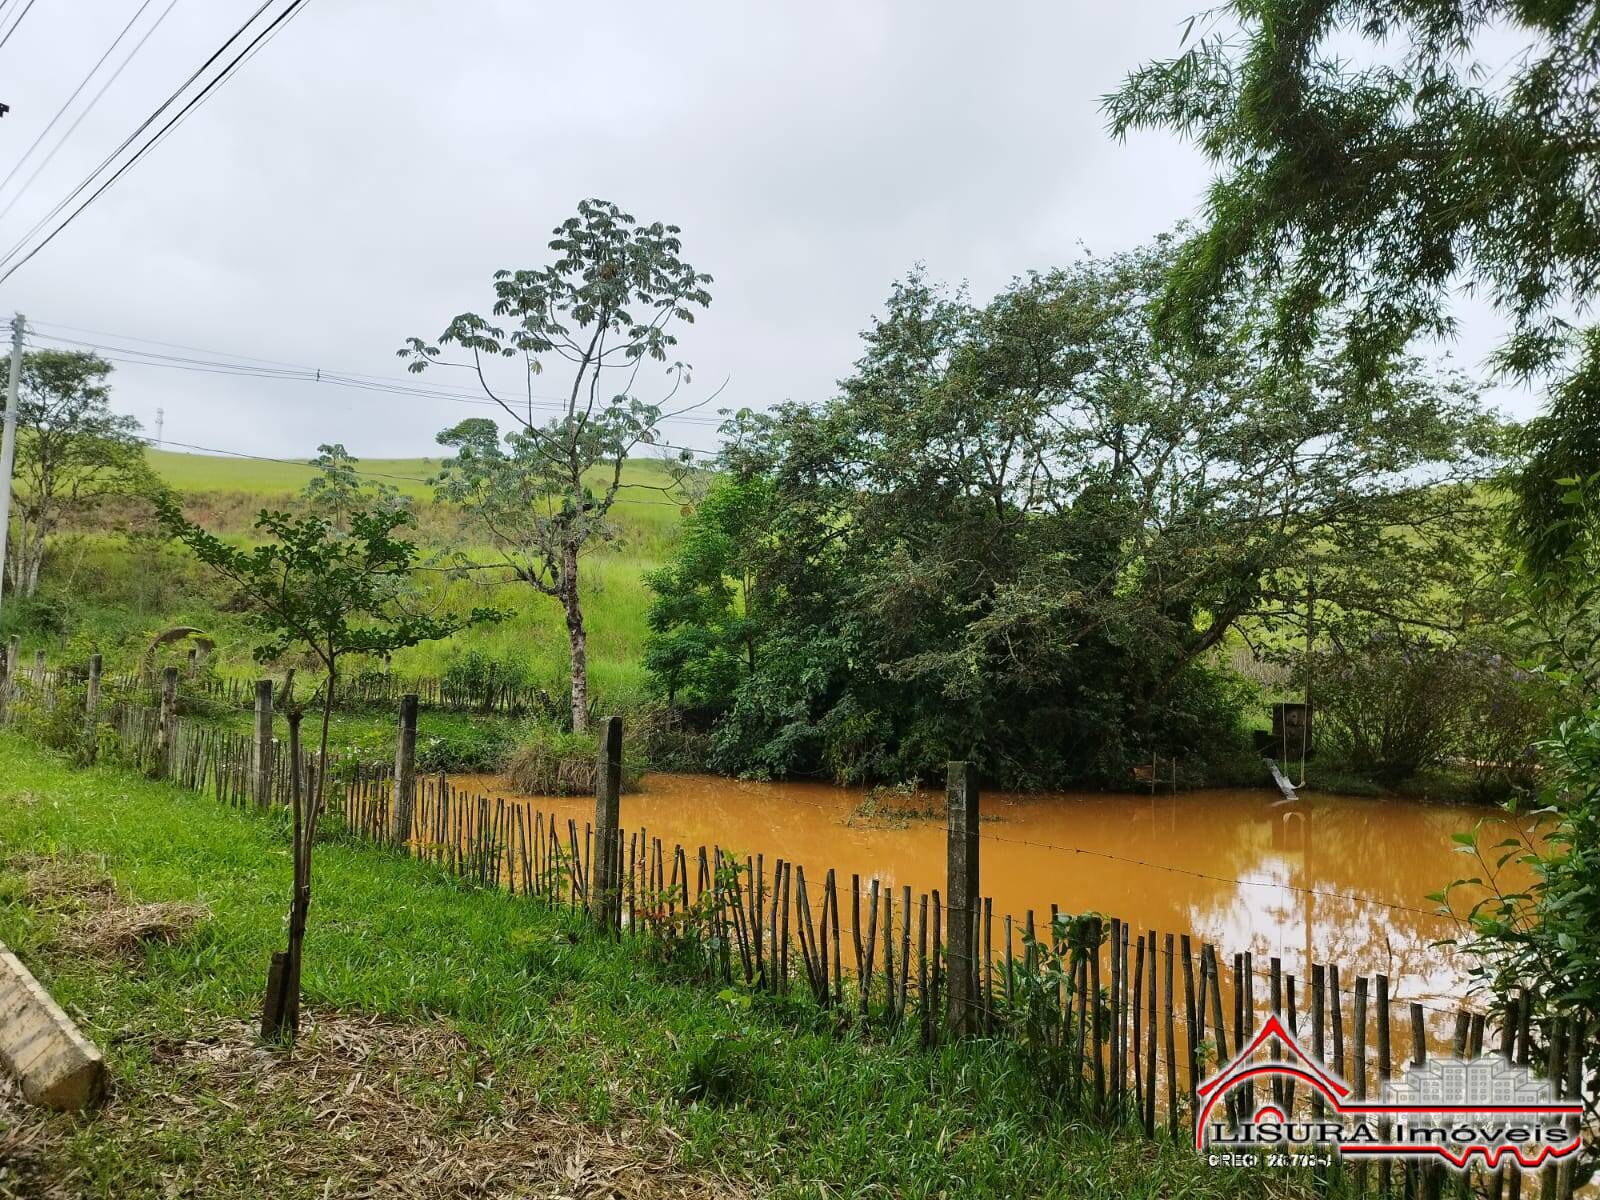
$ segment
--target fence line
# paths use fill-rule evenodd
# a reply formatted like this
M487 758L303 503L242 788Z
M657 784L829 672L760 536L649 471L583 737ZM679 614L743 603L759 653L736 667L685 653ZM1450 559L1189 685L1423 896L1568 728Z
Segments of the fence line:
M914 1034L927 1045L967 1033L1014 1042L1034 1069L1070 1102L1110 1122L1141 1126L1146 1136L1193 1139L1202 1108L1198 1093L1208 1074L1252 1042L1271 1014L1299 1041L1309 1036L1311 1058L1350 1081L1359 1099L1391 1078L1396 1044L1387 975L1352 975L1333 963L1311 963L1309 985L1269 959L1267 997L1254 995L1259 966L1249 951L1231 954L1186 933L1139 931L1114 915L1051 913L1041 929L1034 912L996 922L991 898L895 889L852 873L847 890L834 870L807 875L802 863L705 845L689 848L619 822L615 770L602 770L596 824L453 787L443 774L415 779L409 838L391 837L396 770L337 758L289 763L273 748L268 803L287 804L295 771L306 796L325 773L328 819L322 834L396 849L480 886L497 888L582 916L610 936L642 940L714 985L804 997L847 1022ZM259 805L255 738L181 719L171 694L161 709L124 697L103 706L94 740L105 756L245 810ZM1476 1056L1498 1036L1501 1055L1545 1068L1559 1096L1581 1097L1583 1049L1597 1032L1545 1007L1527 989L1513 989L1491 1013L1439 1009L1454 1018L1453 1050ZM0 678L0 720L19 722L26 709L81 708L67 675ZM1541 1177L1540 1196L1571 1197L1576 1173L1569 1161L1538 1176L1503 1168L1479 1174L1478 1182L1497 1198ZM1377 1195L1398 1182L1407 1195L1437 1195L1438 1168L1382 1163L1377 1172ZM1321 1117L1321 1096L1274 1077L1272 1100L1291 1119ZM1409 1002L1411 1061L1426 1062L1429 1046L1423 1004ZM1223 1115L1230 1122L1256 1112L1253 1082L1227 1095ZM1371 1181L1365 1160L1340 1164L1365 1190Z
M567 712L566 702L543 687L519 681L500 680L492 676L469 680L446 677L406 676L374 671L339 677L334 704L340 709L387 708L398 704L402 695L416 694L423 709L501 716L557 715ZM253 703L254 680L192 673L184 682L186 695L222 707L249 709ZM119 695L144 698L149 704L158 702L160 681L148 672L132 671L106 680ZM320 697L320 685L309 696Z

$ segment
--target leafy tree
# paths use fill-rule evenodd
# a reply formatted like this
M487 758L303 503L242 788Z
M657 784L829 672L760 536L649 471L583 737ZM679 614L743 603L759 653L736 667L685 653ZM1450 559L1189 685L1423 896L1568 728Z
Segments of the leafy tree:
M717 481L683 523L678 548L672 562L645 575L645 582L656 594L646 616L651 633L644 662L661 683L669 703L716 709L757 668L757 648L761 639L760 588L745 548L753 534L766 526L769 489L764 478Z
M350 514L358 509L396 510L408 507L410 502L391 483L364 480L355 466L359 460L349 454L343 444L319 444L318 455L310 462L317 472L304 486L301 495L310 513L327 519L335 530L342 533L348 530Z
M1368 379L1419 335L1450 334L1449 295L1461 286L1487 298L1509 323L1494 365L1509 375L1554 380L1549 410L1529 427L1531 459L1519 478L1519 532L1537 569L1560 570L1568 543L1594 535L1561 504L1564 478L1586 479L1600 470L1600 327L1573 320L1591 303L1600 266L1600 214L1593 202L1600 152L1600 51L1592 4L1427 0L1397 4L1371 0L1234 0L1206 18L1208 27L1178 57L1142 65L1106 103L1114 132L1157 126L1191 137L1219 169L1208 197L1205 227L1186 242L1164 301L1174 328L1195 338L1224 327L1228 294L1256 277L1282 282L1270 329L1279 348L1294 357L1311 353L1332 330ZM1525 43L1521 54L1508 58L1503 45L1511 38Z
M677 339L671 328L710 303L709 278L682 259L678 226L639 223L612 203L588 198L554 232L555 260L543 268L496 272L492 320L467 312L453 319L434 344L413 336L399 353L416 372L443 361L441 346L456 346L471 354L470 365L483 389L518 425L501 443L497 426L484 419L469 420L441 433L438 441L457 450L439 477L439 497L465 506L515 577L562 602L570 644L572 728L582 732L588 724L587 642L580 583L580 558L608 534L608 515L623 489L655 486L623 483L623 466L637 446L656 443L662 420L680 414L663 408L687 378L687 366L678 360L668 364L669 391L661 402L646 402L633 394L639 373L648 360L664 364ZM551 359L571 376L554 416L537 416L533 380ZM526 395L518 399L491 386L483 360L499 357L521 361Z
M1578 1030L1592 1031L1600 1021L1600 890L1594 882L1600 875L1600 708L1592 706L1562 722L1542 748L1544 769L1539 828L1487 844L1485 821L1471 832L1456 835L1461 851L1473 858L1472 873L1431 898L1447 906L1459 894L1473 935L1463 948L1470 955L1475 975L1492 1005L1499 1008L1515 987L1524 988L1537 1006L1531 1028L1542 1037L1543 1017L1553 1015L1579 1021ZM1584 1035L1583 1079L1591 1080L1600 1068L1600 1040ZM1532 874L1532 883L1509 889L1500 874L1512 861ZM1596 1091L1587 1085L1579 1090L1585 1096L1591 1119L1596 1115ZM1593 1154L1588 1154L1578 1185L1594 1175Z
M260 544L236 548L185 518L174 496L160 493L155 501L162 528L235 587L262 635L253 652L258 662L270 662L295 649L310 653L320 665L323 675L318 763L326 763L332 710L341 659L349 655L384 655L419 643L445 638L475 623L498 619L501 613L480 608L461 618L442 618L409 610L408 587L417 556L416 544L393 534L414 520L409 513L392 509L356 510L348 513L349 533L341 535L326 518L262 510L254 525ZM326 804L327 770L318 769L310 797L299 795L298 754L294 754L293 890L289 915L289 938L280 997L268 996L267 1011L280 1016L280 1030L292 1040L297 1026L301 953L311 895L312 852L318 823ZM299 713L292 718L297 750Z
M106 379L113 367L92 353L44 350L24 353L19 389L18 449L12 488L12 511L17 521L9 572L12 586L20 599L36 593L49 538L66 514L111 496L139 494L148 491L153 479L147 466L137 420L111 412Z
M1460 384L1405 361L1372 386L1355 390L1339 357L1321 352L1291 371L1261 356L1251 330L1270 298L1244 297L1233 312L1236 335L1207 349L1168 344L1154 328L1150 309L1171 266L1168 246L1024 277L983 307L914 275L897 287L836 401L736 419L726 465L734 479L766 489L755 519L705 565L683 556L661 580L656 647L679 678L715 678L726 602L713 586L717 562L735 563L755 581L748 595L759 614L751 666L723 699L716 740L723 768L760 773L824 770L845 778L919 773L943 758L971 757L1014 784L1120 779L1155 747L1200 758L1232 746L1241 701L1235 686L1203 663L1233 630L1261 638L1303 631L1310 575L1323 613L1369 611L1418 628L1458 622L1440 596L1458 596L1482 570L1472 554L1484 511L1465 484L1492 469L1497 428ZM671 614L690 580L710 612Z

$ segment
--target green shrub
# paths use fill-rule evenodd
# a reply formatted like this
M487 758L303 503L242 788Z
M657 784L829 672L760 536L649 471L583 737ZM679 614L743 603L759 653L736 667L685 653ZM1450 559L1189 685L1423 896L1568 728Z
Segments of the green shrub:
M426 712L420 716L416 752L416 769L428 773L488 773L502 771L516 746L516 729L502 721L467 717L457 714ZM371 764L391 764L395 753L396 729L392 719L376 723L369 717L342 723L334 750L343 761Z
M1041 940L1024 930L1022 960L1010 971L1010 1017L1023 1058L1029 1063L1047 1094L1058 1096L1074 1091L1082 1083L1081 1030L1076 1016L1081 964L1094 954L1107 937L1108 925L1097 913L1055 913ZM1085 1025L1093 1024L1095 1018L1088 1006L1102 1003L1101 996L1085 996Z
M1389 785L1409 779L1422 767L1442 763L1455 747L1465 679L1459 654L1425 638L1381 631L1317 654L1312 661L1318 704L1315 726L1317 742L1354 770Z
M1472 935L1462 943L1474 981L1494 1015L1501 1015L1515 987L1534 1004L1531 1023L1525 1024L1535 1042L1534 1062L1546 1060L1550 1016L1575 1019L1579 1030L1592 1030L1600 1020L1600 870L1600 705L1593 702L1584 710L1559 721L1552 736L1538 744L1542 764L1536 824L1523 821L1511 837L1505 821L1480 821L1472 831L1453 835L1470 859L1462 877L1428 898L1465 914ZM1588 1036L1583 1042L1582 1078L1592 1080L1600 1070L1600 1040ZM1501 872L1513 860L1524 870L1513 885ZM1595 1117L1594 1091L1587 1090L1589 1118Z
M1506 655L1490 648L1474 648L1463 652L1467 668L1461 690L1463 705L1457 750L1471 776L1471 789L1474 800L1500 802L1514 794L1530 792L1536 786L1538 768L1536 746L1554 722L1558 701L1557 686L1548 676L1526 670Z
M547 722L535 722L525 727L505 766L507 778L515 790L522 794L567 796L593 793L597 780L598 739L594 733L572 733ZM623 791L637 791L639 771L625 760L622 783Z
M682 1082L679 1087L679 1099L686 1104L699 1103L714 1107L724 1107L750 1098L759 1090L762 1076L744 1040L736 1035L718 1035L687 1053Z
M685 773L697 773L711 771L712 737L709 731L695 728L682 712L670 709L658 703L643 705L627 716L626 736L630 747L637 746L639 759L651 770Z
M1535 781L1534 743L1549 726L1557 699L1555 686L1544 676L1525 670L1498 648L1485 644L1453 644L1388 632L1373 632L1358 641L1333 646L1315 656L1312 669L1318 708L1315 724L1318 743L1348 769L1391 787L1402 784L1423 769L1457 763L1469 780L1467 789L1472 799L1497 800L1532 787Z
M10 728L24 736L53 749L70 752L79 757L85 756L89 746L85 714L86 690L81 681L59 682L52 686L41 687L25 674L12 682L12 689L4 710L6 721Z
M0 640L15 635L31 639L60 637L75 625L73 602L70 596L49 588L42 588L30 597L18 597L7 595L3 617L0 621Z

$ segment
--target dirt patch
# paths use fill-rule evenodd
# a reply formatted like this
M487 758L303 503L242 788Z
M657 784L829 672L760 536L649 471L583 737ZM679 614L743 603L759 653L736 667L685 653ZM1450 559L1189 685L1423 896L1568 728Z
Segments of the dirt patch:
M170 902L128 906L114 905L88 916L68 940L70 948L81 953L123 956L131 955L150 943L175 944L187 937L194 927L209 916L207 910L198 905Z
M599 1128L555 1111L494 1071L460 1036L442 1026L399 1024L367 1015L311 1011L292 1052L266 1048L243 1022L220 1026L187 1040L142 1039L148 1067L120 1086L93 1121L95 1140L121 1160L181 1141L201 1143L206 1149L179 1162L152 1160L158 1194L204 1197L273 1193L363 1197L487 1198L491 1197L638 1198L749 1196L751 1190L680 1167L670 1134L628 1121ZM0 1196L96 1194L90 1181L104 1179L65 1150L66 1121L18 1107L0 1090L0 1162L9 1147L18 1150L17 1178L35 1189L6 1192L7 1177L0 1175ZM142 1040L134 1038L120 1050L131 1055Z

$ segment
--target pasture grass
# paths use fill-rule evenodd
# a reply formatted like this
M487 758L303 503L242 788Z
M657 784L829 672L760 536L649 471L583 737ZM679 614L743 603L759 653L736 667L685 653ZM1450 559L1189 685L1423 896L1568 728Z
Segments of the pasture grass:
M0 732L0 933L109 1055L114 1097L100 1115L49 1115L0 1104L0 1141L29 1149L27 1185L88 1197L267 1194L285 1199L344 1194L375 1177L397 1190L413 1157L412 1134L444 1168L500 1120L580 1130L593 1144L667 1146L677 1179L691 1172L728 1193L791 1196L909 1196L1235 1197L1308 1195L1300 1178L1208 1168L1183 1144L1148 1142L1089 1123L1042 1094L1003 1044L978 1042L928 1051L906 1039L836 1027L814 1009L707 987L635 944L592 937L570 916L511 895L470 889L434 867L335 837L319 847L306 957L304 1059L243 1047L244 1027L258 1012L268 954L281 946L290 867L282 814L257 817L118 769L71 770L59 757ZM117 961L72 954L60 936L71 909L29 899L22 872L42 856L106 873L128 901L194 903L211 915L187 938ZM429 1069L391 1074L381 1052L313 1083L333 1031L368 1020L438 1035L446 1047ZM230 1039L254 1078L269 1069L275 1086L228 1087L208 1059L227 1054ZM391 1127L341 1117L376 1077ZM486 1195L559 1194L534 1186L530 1160Z
M25 655L43 647L52 660L101 651L111 673L135 668L158 631L181 624L201 628L217 638L217 666L225 676L255 677L251 632L218 579L179 549L156 538L125 534L139 519L120 512L81 515L77 527L53 537L40 595L34 603L8 604L0 634L21 633ZM642 663L650 592L642 577L672 555L683 510L660 489L671 479L664 463L643 458L626 463L609 541L596 545L583 561L581 583L588 637L591 694L607 709L630 711L646 699L650 678ZM432 609L455 612L488 605L510 613L506 620L398 653L392 667L403 675L437 677L472 650L527 669L532 682L556 694L568 688L570 648L559 602L495 570L455 578L435 569L424 576L423 601ZM152 450L148 459L160 478L183 494L187 514L213 533L248 542L255 513L264 507L289 506L315 471L308 463L242 459ZM458 510L435 503L428 479L439 471L440 459L362 460L357 469L417 500L418 526L414 536L435 568L460 554L475 562L500 562L493 548L473 542L470 525Z

